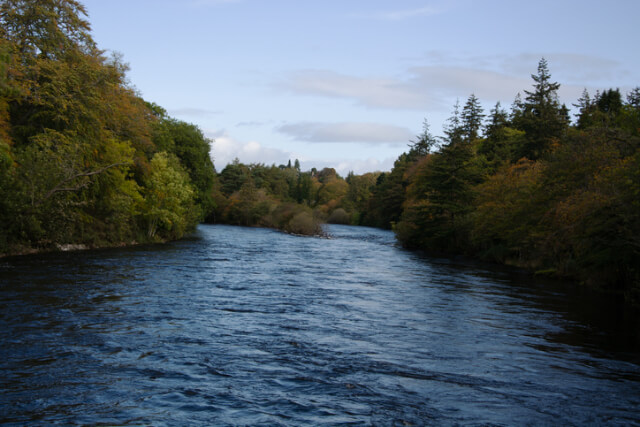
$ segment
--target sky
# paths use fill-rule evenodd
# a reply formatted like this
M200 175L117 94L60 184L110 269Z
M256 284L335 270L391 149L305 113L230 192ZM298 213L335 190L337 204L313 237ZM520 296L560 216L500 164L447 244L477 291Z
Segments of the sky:
M127 80L143 97L165 108L172 117L197 125L212 142L212 157L218 172L237 157L243 163L285 164L298 158L303 169L334 167L341 175L390 170L394 161L422 131L425 119L433 135L440 135L457 99L462 106L473 92L480 100L486 113L499 101L508 111L516 95L531 89L540 58L547 59L552 79L560 84L560 101L571 107L586 88L592 96L597 89L620 88L623 95L640 84L640 57L635 50L640 39L640 0L536 0L454 0L448 1L384 0L79 0L86 7L94 38L100 48L121 54L130 67Z

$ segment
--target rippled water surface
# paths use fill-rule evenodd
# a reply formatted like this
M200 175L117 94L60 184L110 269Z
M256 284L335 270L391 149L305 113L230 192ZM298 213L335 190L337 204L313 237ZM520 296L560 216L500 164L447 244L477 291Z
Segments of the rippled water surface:
M583 425L587 424L640 425L640 329L637 315L615 301L563 285L544 283L511 271L463 261L428 258L396 247L392 233L375 229L329 226L330 239L295 237L268 230L202 225L193 237L168 245L0 259L0 423L16 424L199 425L329 425L522 424Z

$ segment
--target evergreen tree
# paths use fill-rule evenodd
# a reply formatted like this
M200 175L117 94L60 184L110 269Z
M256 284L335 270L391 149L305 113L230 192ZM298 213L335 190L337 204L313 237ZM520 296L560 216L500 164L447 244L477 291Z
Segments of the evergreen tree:
M432 150L436 143L436 139L434 137L430 132L430 127L426 118L425 118L423 122L423 130L421 134L417 136L417 140L408 146L410 147L409 156L412 160L416 160L421 157L428 155Z
M526 132L526 142L521 149L521 156L534 160L540 158L547 150L552 141L561 137L568 126L567 109L559 104L557 92L560 86L557 82L552 82L547 62L543 57L538 64L537 74L531 76L535 83L533 91L525 91L526 96L521 116L514 120L516 127Z
M444 127L444 132L446 136L445 140L446 144L454 144L462 141L464 133L462 126L462 122L460 110L460 104L457 98L453 108L452 114L447 120Z
M577 127L580 129L584 129L591 125L592 121L592 115L595 108L595 103L591 99L589 94L586 88L583 91L581 96L576 104L572 104L578 109L577 120Z
M521 96L520 92L518 92L515 97L513 102L511 106L510 119L511 123L517 123L522 117L524 113L524 103Z
M490 110L489 122L485 126L484 134L489 139L490 138L497 139L500 132L507 126L508 122L508 117L506 111L501 107L501 103L498 101L495 105L493 109Z
M488 172L493 173L501 166L507 162L512 162L517 160L515 153L519 147L523 145L523 138L524 132L511 128L508 118L507 112L501 106L498 101L490 113L489 120L485 127L485 139L480 142L478 149L478 154L482 155L487 161Z
M621 109L623 104L621 95L619 89L608 89L603 92L595 102L596 105L599 111L606 114L611 117L615 116Z
M461 127L465 139L470 142L479 138L479 133L482 123L484 117L483 110L478 99L475 94L471 94L462 110L461 121Z
M635 87L632 91L628 93L627 98L627 104L632 107L638 109L640 109L640 87Z

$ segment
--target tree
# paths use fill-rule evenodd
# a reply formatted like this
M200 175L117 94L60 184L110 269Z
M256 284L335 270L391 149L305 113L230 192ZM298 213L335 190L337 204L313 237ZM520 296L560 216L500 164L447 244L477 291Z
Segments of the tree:
M470 212L474 197L473 186L482 180L476 164L471 145L463 142L456 142L445 146L438 152L420 162L414 175L409 178L410 183L407 189L407 197L401 219L396 228L397 237L405 246L435 251L452 251L464 247L467 231L463 225L466 215Z
M406 199L406 188L408 184L406 177L406 173L410 166L414 163L408 154L402 153L394 163L392 170L388 173L382 173L377 179L366 209L362 219L364 225L374 226L387 229L391 229L400 220L403 210L403 205Z
M513 121L516 127L526 132L526 141L520 152L521 156L534 160L544 155L552 141L560 138L568 126L567 109L559 104L557 92L560 86L557 82L552 82L547 62L543 57L538 64L537 74L531 76L534 81L534 90L530 91L525 90L526 97L521 113L516 110Z
M482 123L484 117L483 110L478 99L475 94L471 94L468 99L463 108L461 118L461 126L464 137L467 141L472 142L479 138L479 133Z
M592 116L595 110L596 106L592 100L586 88L583 91L581 96L576 104L572 104L578 109L577 120L577 128L584 129L592 125L593 121L593 117Z
M417 140L408 146L410 147L409 156L412 160L416 160L429 154L433 148L436 144L436 140L430 132L430 127L426 118L423 121L423 129L421 134L417 136Z
M25 63L31 63L37 58L60 59L69 52L78 49L85 53L94 53L96 46L90 34L90 24L82 17L87 15L85 7L75 0L3 0L0 6L0 36L11 42Z
M171 153L175 154L188 172L196 193L196 202L201 209L201 214L203 218L212 212L213 206L212 189L215 172L210 155L210 142L195 125L174 119L167 118L159 122L154 140L162 140L162 144L155 144L167 147Z
M518 156L516 154L521 146L524 144L524 132L511 127L505 110L501 108L500 102L498 101L490 113L489 121L485 127L485 132L486 138L480 142L478 149L478 154L483 155L487 162L488 172L491 174L495 173L502 165L508 162L515 162Z
M464 131L462 127L462 123L460 111L460 106L459 101L460 100L456 99L453 110L452 114L447 120L444 127L444 132L446 136L445 142L449 144L453 144L458 142L462 140L464 135Z
M627 104L632 107L638 109L640 109L640 87L636 87L630 91L627 95Z
M222 171L220 175L221 189L224 194L228 196L239 190L248 178L248 168L244 165L240 164L239 160L235 159L232 163L228 164Z
M145 202L145 218L147 222L147 234L151 239L158 235L162 238L175 238L183 235L185 231L195 225L198 216L193 212L194 204L194 191L190 184L188 175L176 158L164 152L155 155L151 161L151 172L146 179Z

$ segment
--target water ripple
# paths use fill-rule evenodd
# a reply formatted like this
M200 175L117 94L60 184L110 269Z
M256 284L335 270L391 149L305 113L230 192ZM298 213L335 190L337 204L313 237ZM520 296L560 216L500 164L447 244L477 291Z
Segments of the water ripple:
M418 425L609 424L640 425L640 344L637 313L613 300L590 296L570 285L534 281L518 272L465 261L430 258L398 248L392 233L375 229L330 226L330 239L299 238L267 230L202 225L195 237L171 244L89 252L40 255L5 259L0 265L0 423L11 425L35 424L144 425Z

